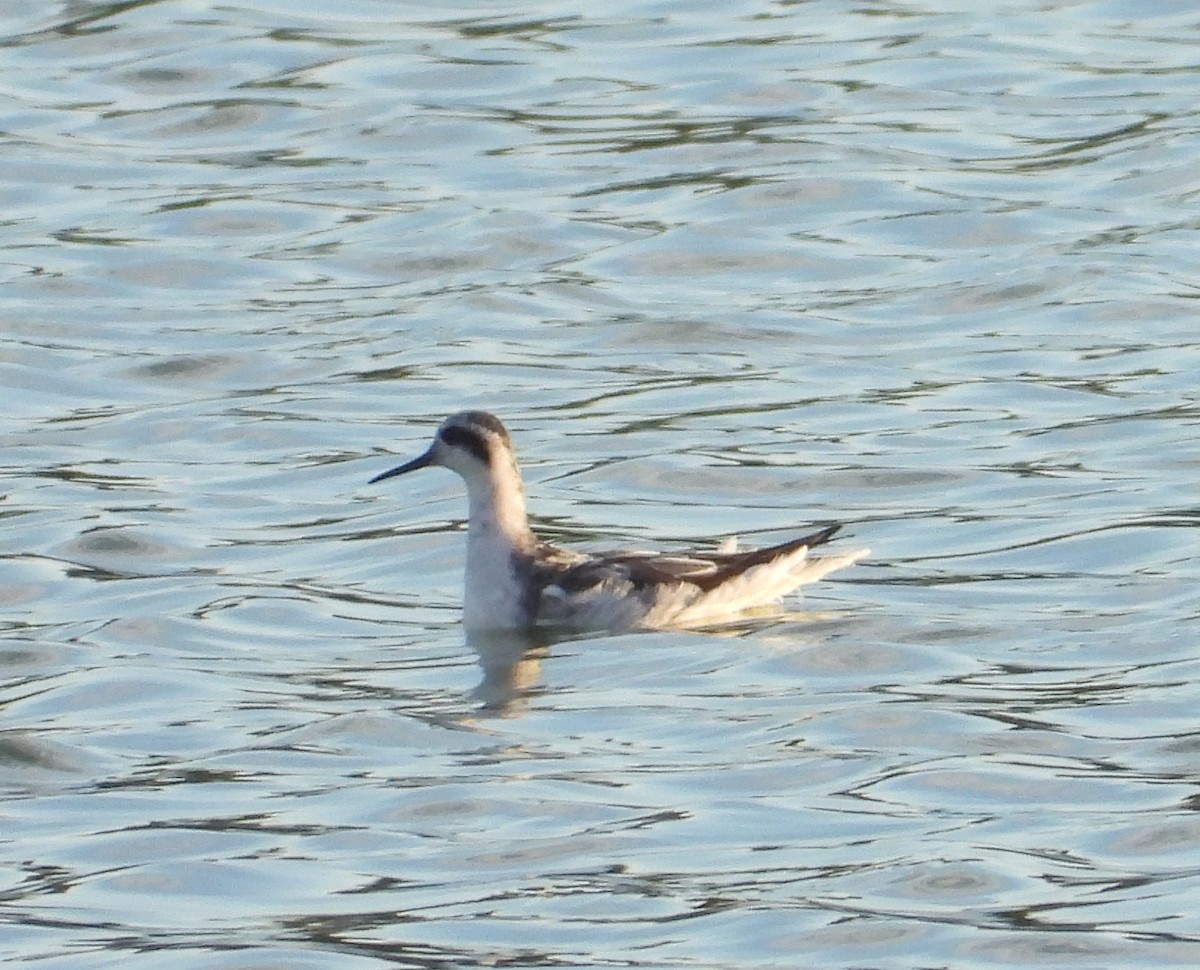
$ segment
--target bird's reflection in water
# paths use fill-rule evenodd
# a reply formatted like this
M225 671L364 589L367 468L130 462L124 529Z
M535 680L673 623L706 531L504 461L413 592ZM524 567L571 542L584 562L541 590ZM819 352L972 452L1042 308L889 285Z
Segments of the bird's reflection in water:
M558 643L587 639L588 635L552 627L539 627L529 630L469 631L466 636L467 645L474 650L483 673L482 681L471 693L483 713L510 717L528 710L530 699L538 694L542 661L548 657L553 646ZM792 650L823 642L825 624L840 624L845 621L841 614L828 611L788 611L775 605L742 612L740 621L707 627L682 628L676 632L710 637L731 638L755 637L763 646L774 645Z
M536 694L542 663L555 639L546 630L506 630L502 631L476 631L467 633L467 642L477 655L484 676L472 695L485 712L502 715L518 714L525 710L531 697Z

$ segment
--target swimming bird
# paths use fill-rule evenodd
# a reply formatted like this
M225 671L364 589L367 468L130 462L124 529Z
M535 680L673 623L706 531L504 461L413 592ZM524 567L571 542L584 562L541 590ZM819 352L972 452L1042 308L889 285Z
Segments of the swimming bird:
M438 428L431 446L420 456L371 478L371 484L431 466L442 466L459 474L466 483L469 505L463 619L468 631L522 629L541 624L579 631L650 629L715 625L737 619L743 612L776 602L797 587L857 561L870 553L864 548L829 557L808 557L809 550L830 540L840 526L835 524L779 545L739 552L730 541L713 551L658 552L634 550L588 553L571 551L540 541L529 528L522 478L510 437L500 420L486 411L466 410L447 417Z

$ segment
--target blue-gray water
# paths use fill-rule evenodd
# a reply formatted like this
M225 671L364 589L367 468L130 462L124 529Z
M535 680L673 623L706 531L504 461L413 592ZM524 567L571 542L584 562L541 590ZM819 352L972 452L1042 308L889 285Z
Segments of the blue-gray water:
M370 0L96 3L7 3L0 22L0 279L3 285L0 522L0 955L34 968L716 967L1190 967L1200 963L1200 570L1197 566L1200 18L1191 2L882 3L784 2L421 5ZM553 643L522 658L466 641L458 622L465 502L454 476L436 470L369 488L366 479L421 449L442 415L469 405L499 412L517 439L539 530L565 543L781 540L814 522L838 520L874 557L787 604L794 615L742 624L724 636L666 633Z

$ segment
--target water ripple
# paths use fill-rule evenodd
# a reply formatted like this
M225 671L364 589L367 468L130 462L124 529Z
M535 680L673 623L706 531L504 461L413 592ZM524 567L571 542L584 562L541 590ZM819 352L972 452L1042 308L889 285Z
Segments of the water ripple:
M0 695L0 878L7 956L52 965L243 966L261 953L290 966L713 965L1194 966L1197 952L1196 703L1195 433L1195 16L1190 4L1009 3L984 20L956 8L625 4L598 12L545 3L440 11L349 0L296 8L258 1L197 11L167 2L11 9L0 20L5 107L3 414ZM443 414L467 405L502 411L518 442L537 528L569 544L775 541L815 521L840 520L876 557L778 612L711 634L466 642L458 625L464 501L457 482L434 473L387 491L364 484L393 455L416 453Z

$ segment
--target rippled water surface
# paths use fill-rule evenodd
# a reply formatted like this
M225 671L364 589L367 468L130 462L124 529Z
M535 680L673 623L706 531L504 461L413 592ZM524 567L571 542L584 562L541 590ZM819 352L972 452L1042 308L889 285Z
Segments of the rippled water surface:
M1191 2L858 3L788 2L413 5L381 0L85 3L6 4L0 25L3 456L0 510L0 953L24 967L387 967L1191 967L1200 963L1200 654L1197 246L1200 16ZM539 643L467 642L458 622L465 504L458 480L436 470L368 488L368 478L421 449L441 416L469 405L504 415L520 448L539 531L566 544L778 540L833 519L874 556L788 604L791 612L712 634L658 633Z

